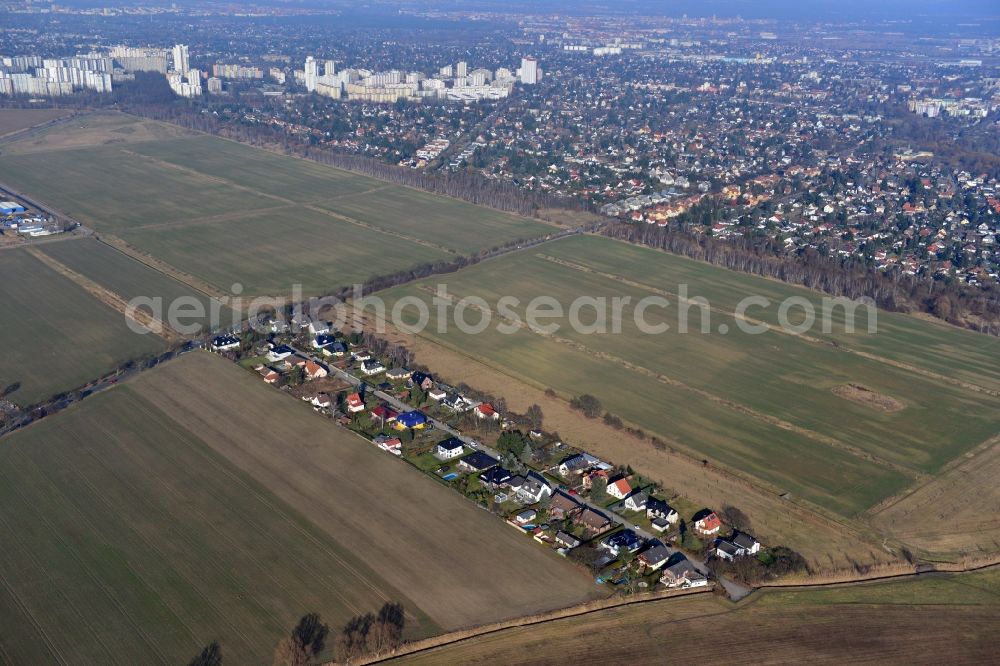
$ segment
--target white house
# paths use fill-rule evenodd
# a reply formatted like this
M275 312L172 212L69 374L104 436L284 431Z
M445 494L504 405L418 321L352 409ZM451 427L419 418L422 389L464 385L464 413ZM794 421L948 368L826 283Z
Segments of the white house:
M518 499L525 504L533 504L539 502L552 495L552 489L542 476L533 471L529 473L517 491Z
M347 396L346 403L347 411L351 413L359 413L365 411L365 404L359 393L355 392Z
M368 376L373 376L385 371L385 367L377 360L364 360L361 365L361 369L364 374Z
M310 334L314 337L316 337L330 333L331 329L330 324L317 318L310 317L309 320L308 327Z
M632 511L640 511L645 509L648 501L648 494L642 491L635 491L626 497L624 501L625 508Z
M606 488L607 494L620 500L624 500L628 495L632 493L632 489L626 478L622 477L614 481L609 481Z
M454 436L438 443L435 448L435 457L442 460L447 460L459 457L464 453L464 446L462 442Z
M754 555L759 553L761 545L755 538L747 534L740 532L735 532L732 536L727 539L718 539L715 545L714 554L721 559L729 560L748 555Z
M323 409L330 408L332 404L332 401L329 395L324 393L312 397L310 401L313 406L318 409Z
M400 439L396 437L389 438L384 436L375 440L379 448L396 456L402 456L402 443Z
M234 350L240 348L240 341L238 337L234 336L218 336L213 339L211 347L213 351L219 352L220 351Z

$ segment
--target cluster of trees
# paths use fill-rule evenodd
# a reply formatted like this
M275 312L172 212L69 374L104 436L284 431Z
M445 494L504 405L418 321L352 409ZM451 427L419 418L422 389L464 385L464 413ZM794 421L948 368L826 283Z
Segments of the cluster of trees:
M405 611L401 604L387 601L377 613L369 613L357 616L349 620L334 638L333 655L342 664L364 656L377 656L393 651L402 644L402 636L405 625ZM330 638L330 629L316 612L303 616L290 634L279 642L274 653L273 666L306 666L318 662ZM219 666L221 662L221 650L216 642L207 647L191 662L189 666Z
M597 398L589 394L584 394L570 399L570 406L575 409L581 412L588 418L595 419L601 416L603 409L601 401Z
M871 298L879 308L904 312L917 311L927 313L951 323L994 335L1000 335L1000 289L995 284L972 289L953 280L934 280L895 273L876 272L857 259L829 257L809 248L796 256L785 256L784 249L767 238L745 237L720 240L671 227L614 223L603 227L602 232L607 236L660 249L737 271L768 277L814 289L837 297L842 296L853 299Z
M370 613L353 618L347 622L335 640L335 653L339 661L348 662L363 656L380 655L394 651L402 642L402 634L405 627L405 611L400 603L385 603L377 614Z
M289 635L280 641L275 651L273 662L273 666L306 666L314 662L318 656L324 649L329 632L329 628L321 619L318 613L310 613L302 618Z

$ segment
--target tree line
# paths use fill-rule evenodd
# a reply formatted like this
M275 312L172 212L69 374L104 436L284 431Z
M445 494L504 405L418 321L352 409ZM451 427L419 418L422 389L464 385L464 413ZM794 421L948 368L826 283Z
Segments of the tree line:
M377 656L391 653L401 645L406 620L403 605L393 602L386 602L377 613L368 613L351 618L333 638L332 655L329 643L331 630L318 613L310 613L302 617L290 633L279 641L273 655L272 666L306 666L335 659L342 664L364 657ZM218 641L212 641L188 662L188 666L223 666L223 651Z
M1000 289L993 283L971 288L953 279L932 279L904 274L900 271L885 273L875 271L857 258L825 256L810 247L795 255L786 255L783 247L766 237L757 238L746 236L721 240L676 228L642 224L610 223L600 230L606 236L659 249L736 271L762 276L805 287L837 297L856 299L867 297L872 299L878 307L888 311L926 313L955 325L994 335L1000 335Z

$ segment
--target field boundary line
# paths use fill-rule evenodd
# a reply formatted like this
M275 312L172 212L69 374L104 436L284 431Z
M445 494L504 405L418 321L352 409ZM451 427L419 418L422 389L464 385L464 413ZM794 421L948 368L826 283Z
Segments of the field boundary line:
M956 458L950 461L940 469L936 475L904 489L900 492L886 498L863 513L865 517L872 518L905 501L925 487L931 486L936 482L944 482L947 475L961 471L967 467L981 463L980 456L1000 445L1000 434L997 434ZM949 534L946 532L929 532L928 534Z
M136 308L129 310L129 305L124 298L87 277L75 271L43 252L34 248L27 248L27 252L57 273L69 279L83 289L100 302L118 311L141 326L170 343L183 342L183 337L160 320Z
M386 235L400 238L407 241L454 255L461 254L456 250L399 232L374 225L356 219L321 207L317 204L311 203L302 205L302 207L363 228L368 230Z
M876 548L880 542L873 538L872 527L865 523L857 523L854 519L835 513L799 497L781 501L786 505L785 511L793 510L797 517L820 527L837 531L843 535L864 541ZM543 391L550 388L528 377L514 374L503 367L471 354L448 342L430 337L422 333L414 334L433 346L441 347L475 364L485 367L518 383ZM707 469L770 503L783 491L755 477L743 476L731 468L712 463ZM668 452L703 468L701 458L692 455L670 436L657 433L667 443L675 445ZM358 313L352 304L350 308L352 322L362 321L362 327L368 320L364 313ZM566 403L565 397L556 396L561 402ZM391 322L382 322L388 326L392 326Z
M340 166L325 163L319 160L290 153L286 151L280 150L278 146L271 144L254 144L223 135L187 128L179 124L172 123L167 120L156 120L135 114L135 117L164 123L172 127L234 143L246 147L264 151L270 154L293 159L297 159L358 177L368 178L385 184L392 187L398 187L463 203L478 208L494 211L517 218L538 222L556 229L566 229L563 225L557 224L545 219L521 214L516 212L506 211L481 204L470 202L455 196L385 179L374 175Z
M924 479L927 475L831 437L762 412L732 400L718 396L704 389L692 386L670 376L633 363L608 352L594 350L579 342L552 334L548 334L533 330L522 322L516 322L518 330L527 330L543 338L548 339L584 354L614 363L632 372L646 376L660 383L693 393L723 407L748 416L756 420L802 436L818 443L845 451L857 458L865 460L900 473L912 479ZM423 291L436 294L428 285L418 284L417 288ZM456 296L449 294L446 300L454 304ZM490 310L491 315L495 314L509 322L501 313Z
M561 620L566 620L625 607L688 597L713 596L714 586L689 590L660 590L653 592L642 593L625 598L615 598L593 601L537 614L444 634L403 645L392 654L364 657L354 663L364 665L388 662L398 658L445 647L473 639L510 630L540 625ZM690 618L711 617L734 611L721 606L717 613L702 613ZM335 666L341 662L333 661L324 663L324 666Z
M709 305L710 311L733 317L754 325L765 326L772 331L798 338L811 343L829 347L887 365L931 379L995 397L1000 397L1000 391L995 390L937 373L936 372L843 345L804 334L791 332L773 324L744 315L739 315L725 308ZM665 296L670 296L689 303L693 303L692 299L682 299L678 294L618 275L598 270L594 268L549 255L538 253L535 256L552 263L581 272L599 276Z
M127 149L121 147L120 152L126 155L150 162L166 169L182 172L212 183L228 186L238 190L281 202L287 205L300 205L299 202L280 196L245 186L223 177L206 173L193 168L170 162L166 160Z
M67 115L56 118L27 127L23 127L4 134L0 135L0 145L15 143L39 132L69 121L76 118L84 117L89 114L85 112L83 113L71 111ZM29 109L12 109L15 110L31 110Z
M190 274L186 273L130 244L120 237L109 234L95 234L94 239L114 250L123 254L157 272L162 274L175 281L185 285L209 298L226 298L227 294L213 285Z
M160 222L143 225L131 225L127 227L127 232L163 229L174 229L215 224L222 222L237 221L242 217L272 213L279 211L297 208L295 204L282 204L267 208L262 208L246 211L240 210L223 213L216 215L170 222Z

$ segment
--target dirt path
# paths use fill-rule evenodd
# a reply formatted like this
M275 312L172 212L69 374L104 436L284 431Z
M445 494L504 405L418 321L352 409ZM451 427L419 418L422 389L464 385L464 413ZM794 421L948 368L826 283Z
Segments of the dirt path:
M533 330L522 321L507 320L499 311L490 310L489 315L498 317L522 330L526 330L591 357L607 361L638 374L646 376L666 385L672 386L695 394L709 401L748 416L761 422L795 433L813 441L845 451L856 457L898 472L914 480L928 480L930 476L894 462L887 460L858 447L854 446L830 436L796 425L772 415L766 414L748 406L716 395L706 390L692 386L680 380L635 364L625 359L605 351L594 350L579 342L555 335ZM436 292L429 286L421 285L417 288L436 296ZM450 293L446 300L454 304L460 298ZM672 442L677 446L683 448L678 442ZM475 305L469 306L478 309Z
M456 255L459 253L453 249L395 231L374 225L322 208L314 204L307 204L302 207L313 211L366 229L374 232L398 238L433 249L445 252L452 255Z
M184 338L160 320L139 309L130 308L128 302L120 296L81 274L71 269L43 252L29 247L26 251L56 272L66 277L81 287L101 302L115 310L171 343L183 342Z
M835 348L846 353L854 354L870 360L923 376L927 378L1000 398L1000 392L898 361L811 336L790 331L778 326L715 306L709 306L710 311L733 317L755 326L763 326L774 332L794 337L812 343ZM591 267L543 254L537 254L538 257L561 266L585 273L592 274L653 293L678 299L696 305L700 304L690 299L681 299L678 294L614 274L596 270Z
M801 552L818 569L845 566L850 560L863 562L894 560L894 556L880 545L881 539L866 525L851 521L798 500L781 498L777 490L691 456L679 447L654 448L651 444L596 420L585 419L569 407L567 400L526 379L455 348L427 338L401 333L387 321L381 334L371 313L359 313L348 305L348 321L359 329L367 330L395 344L403 345L413 352L417 363L427 366L440 380L453 382L465 381L479 390L506 398L511 410L523 413L532 404L541 405L547 430L559 433L564 440L613 462L626 463L667 489L703 506L735 505L754 517L754 529L758 536L773 543L783 543Z
M619 597L586 603L545 613L445 634L403 645L391 655L364 657L352 663L360 665L380 663L401 657L450 645L463 641L511 629L539 625L559 620L574 618L613 609L660 601L667 599L711 595L712 587L690 590L662 590L639 594L629 597ZM718 614L729 612L724 606L720 606ZM339 662L328 662L323 666L333 666Z
M177 281L182 283L200 293L213 298L225 298L230 296L213 285L180 270L127 243L122 239L112 235L94 235L97 240L112 248Z
M174 229L238 220L251 215L268 214L286 210L293 210L295 206L288 204L282 204L273 207L256 209L252 211L232 211L217 215L170 222L162 222L143 225L130 225L127 231L134 231L167 228Z

